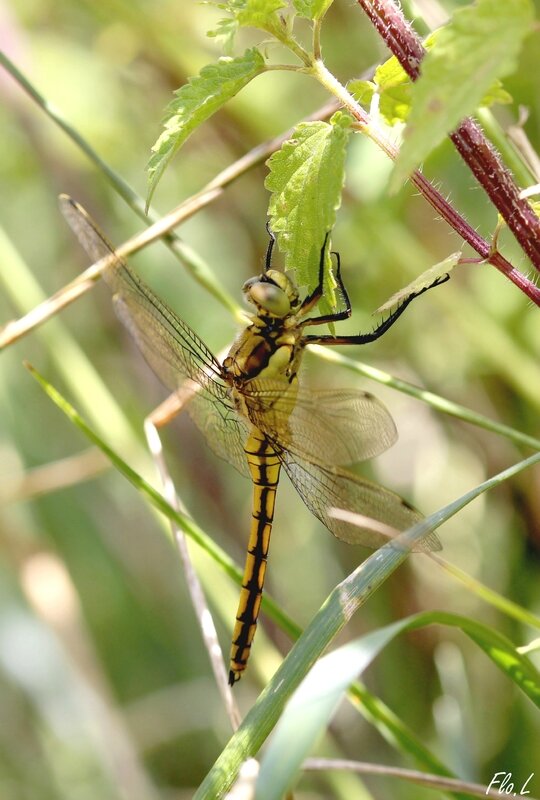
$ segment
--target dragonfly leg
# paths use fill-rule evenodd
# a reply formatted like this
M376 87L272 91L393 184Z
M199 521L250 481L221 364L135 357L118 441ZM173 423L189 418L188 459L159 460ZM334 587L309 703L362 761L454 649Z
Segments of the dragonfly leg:
M318 279L318 283L313 292L304 299L297 313L300 318L311 311L323 295L323 288L324 268L326 248L330 233L331 232L327 231L324 240L320 253ZM310 320L306 320L303 324L313 324ZM339 272L339 255L335 254L338 258L338 274Z
M266 224L266 229L270 237L268 245L265 259L265 263L264 272L267 272L271 267L272 254L274 246L276 241L276 237L270 228L270 224L268 221Z
M431 284L417 292L414 292L404 299L400 305L384 320L372 331L368 333L346 336L318 335L307 335L302 338L303 344L339 345L360 344L364 344L372 342L378 339L392 327L412 301L429 290L444 283L451 277L447 274L439 277ZM316 323L332 321L338 318L331 315L324 317L316 318ZM303 324L314 324L311 319L304 322Z

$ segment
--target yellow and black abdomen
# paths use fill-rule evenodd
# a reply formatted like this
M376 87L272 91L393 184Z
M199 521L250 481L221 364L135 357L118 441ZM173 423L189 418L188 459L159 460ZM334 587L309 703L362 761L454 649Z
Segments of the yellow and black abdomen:
M245 451L253 483L252 519L243 579L232 642L230 661L229 683L233 685L241 676L246 666L257 624L265 577L268 551L274 513L276 491L279 478L280 464L278 457L273 447L259 430L254 429L246 442Z

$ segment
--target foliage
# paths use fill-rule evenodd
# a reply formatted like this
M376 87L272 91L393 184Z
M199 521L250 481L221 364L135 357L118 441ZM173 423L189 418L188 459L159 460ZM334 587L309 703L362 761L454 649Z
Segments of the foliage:
M379 112L390 125L406 121L410 114L414 84L401 65L396 57L394 55L375 69L373 80L354 80L349 82L347 88L363 107L369 107L377 95ZM489 87L487 91L471 108L482 107L489 107L495 103L506 104L511 103L512 99L508 92L503 89L501 82L497 79ZM442 28L431 33L423 42L426 51L430 53L439 37L447 33L447 28ZM448 69L452 86L454 86L454 79L452 70ZM455 53L454 60L459 60L459 54ZM439 82L434 85L439 89Z
M153 192L163 172L174 155L198 126L218 110L257 75L263 71L264 61L258 50L253 48L237 59L222 58L217 63L204 67L199 76L191 80L177 91L175 100L170 103L166 111L165 122L165 129L153 147L153 154L148 166L150 184L147 205L149 205Z
M463 117L473 114L476 108L481 105L494 80L506 76L515 70L523 38L531 32L533 11L529 0L511 0L503 4L493 0L479 0L474 5L455 11L450 24L440 31L435 44L422 63L421 77L412 89L411 110L403 145L393 178L394 186L405 178L442 140L446 134L454 129Z
M346 147L351 119L338 111L329 122L308 122L298 124L294 133L268 161L269 173L264 186L271 192L269 211L271 226L277 237L280 249L285 255L285 268L294 270L298 284L313 290L317 284L319 255L323 246L326 234L332 230L341 201L341 194L345 176ZM325 295L327 306L322 308L324 312L335 306L333 291L334 285L329 276L331 263L329 250L327 248L325 271Z
M320 751L361 761L412 766L436 776L466 776L486 786L500 769L525 778L533 771L540 728L537 707L539 568L537 429L540 378L537 309L510 281L521 269L531 300L533 283L504 213L499 219L443 137L467 114L477 114L522 187L534 182L527 161L502 133L522 105L531 108L526 129L534 149L539 146L538 39L529 0L446 2L449 22L426 37L421 79L412 82L395 56L380 63L381 43L359 5L327 0L259 0L151 5L123 0L107 5L35 0L11 5L6 24L0 163L4 199L0 235L0 321L17 318L45 301L46 313L59 313L68 283L84 263L56 212L55 190L77 195L118 243L132 233L117 198L144 219L145 201L132 186L141 186L145 154L153 138L147 197L167 209L204 200L182 220L181 236L166 230L166 251L145 249L133 263L217 354L230 338L240 313L231 297L264 260L266 213L279 243L273 258L309 291L317 282L321 246L327 230L342 258L342 273L354 314L338 331L370 330L369 310L387 311L447 271L451 280L416 301L389 335L366 350L366 358L387 369L364 365L329 348L308 357L313 383L362 386L382 397L394 416L402 439L391 452L368 467L374 478L409 498L437 526L449 564L390 547L369 557L334 541L280 484L266 598L248 672L235 692L247 714L232 738L169 534L163 535L163 518L174 520L194 543L191 553L226 652L229 644L249 515L249 485L213 457L188 425L164 435L175 481L189 514L175 511L152 485L153 466L141 441L141 421L162 395L112 319L109 298L96 291L40 326L33 316L24 337L2 351L0 394L1 509L0 696L6 731L0 738L1 798L94 796L151 800L183 793L213 798L224 794L247 755L256 755L273 730L286 786L318 734ZM365 779L326 770L323 777L303 775L297 796L416 798L420 790L392 777ZM389 195L390 156L400 135L403 143L392 182L399 184L420 162L452 205L451 221L436 221L432 207L406 188ZM330 655L331 668L294 718L294 691L310 673L329 666L319 658L340 631L352 643ZM261 772L262 792L277 791L278 775L270 748ZM23 358L37 364L44 389L65 414L60 414L22 367ZM325 265L325 310L337 304L329 256ZM345 690L354 710L328 720ZM364 686L351 681L375 655ZM417 16L414 25L423 36L429 27ZM494 270L499 255L512 269ZM278 625L296 645L274 635ZM483 241L485 255L467 247ZM148 224L162 216L150 209ZM530 796L540 796L535 777Z

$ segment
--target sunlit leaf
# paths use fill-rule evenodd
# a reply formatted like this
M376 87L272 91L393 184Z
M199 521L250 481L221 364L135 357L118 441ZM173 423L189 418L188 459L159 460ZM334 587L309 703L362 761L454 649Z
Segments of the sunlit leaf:
M158 182L173 156L198 126L209 118L265 68L264 60L258 49L252 48L237 58L222 57L216 63L205 66L199 74L175 92L175 98L169 105L166 111L164 130L152 148L153 154L148 165L149 190L147 203L149 204Z
M219 20L216 24L215 28L207 32L207 36L211 38L215 38L220 40L224 53L231 54L236 33L239 27L237 21L234 17L227 17Z
M312 753L317 742L324 734L339 704L350 686L402 626L401 622L374 632L339 649L322 658L313 666L287 704L273 733L262 760L256 786L257 800L278 800L286 795L295 782L304 759Z
M375 70L373 81L351 81L347 88L355 98L363 107L368 108L374 92L379 93L379 113L390 126L400 122L405 122L409 116L411 107L413 82L403 68L396 57L392 56ZM495 79L487 89L478 103L478 107L488 107L495 104L507 104L512 102L512 97L503 87L500 80ZM423 43L425 48L428 52L434 47L445 28L440 28L430 34Z
M238 28L243 27L254 27L279 36L283 29L284 24L278 12L289 5L283 0L229 0L224 3L213 3L220 9L228 12L231 16L220 19L214 29L208 32L208 37L221 37L228 52Z
M299 16L305 17L309 19L317 19L321 18L332 4L334 0L293 0L294 7Z
M352 80L347 85L347 89L357 101L359 103L364 107L368 107L374 94L377 90L377 86L374 82L365 80Z
M312 289L317 285L320 255L326 233L332 230L337 210L341 203L346 149L350 128L350 117L338 111L329 122L310 122L298 124L294 133L268 161L270 171L265 184L272 194L269 206L271 226L278 239L280 249L285 255L285 268L295 271L297 283ZM331 262L327 253L325 269L325 293L334 290L328 278Z
M513 96L503 87L502 82L497 78L488 89L480 101L479 106L486 108L496 104L509 104L513 102Z
M442 261L434 265L420 275L405 287L394 294L382 305L377 309L375 313L383 313L395 307L412 294L417 294L433 284L439 278L451 272L458 263L462 253L459 251L452 254Z
M271 30L275 24L276 18L276 13L281 9L287 7L288 3L284 0L234 0L234 12L238 21L239 25L244 26L260 28L264 30Z
M502 3L497 0L479 0L474 4L456 11L449 24L438 32L435 46L428 52L421 65L421 76L412 88L412 102L403 145L395 165L391 185L395 190L402 182L463 118L474 112L495 80L514 71L523 38L532 30L533 15L530 0L508 0Z

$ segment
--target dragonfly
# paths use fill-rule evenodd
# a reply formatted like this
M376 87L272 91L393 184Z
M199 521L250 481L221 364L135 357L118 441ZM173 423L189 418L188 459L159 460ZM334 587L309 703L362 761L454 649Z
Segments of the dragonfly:
M306 333L313 326L339 321L351 316L351 305L341 277L340 257L336 252L336 280L345 308L318 316L313 313L323 293L323 273L330 232L326 233L321 250L317 286L302 299L296 286L286 273L271 267L275 238L267 225L270 238L262 273L243 284L244 297L255 308L246 327L240 332L222 364L184 321L152 291L118 254L82 206L66 195L60 196L61 211L93 262L108 257L103 277L112 292L115 311L136 342L146 361L168 389L178 393L187 382L196 387L186 408L214 452L253 482L251 524L241 591L232 639L228 682L234 686L247 666L261 605L279 476L282 468L309 510L340 540L374 549L388 542L391 535L411 527L423 517L408 502L395 493L347 470L345 466L377 456L388 449L397 439L396 425L386 407L371 393L354 389L309 389L299 383L298 372L306 345L360 345L375 341L387 331L416 297L448 278L440 276L432 285L410 295L370 333L342 336ZM333 507L360 514L367 524L359 527L332 516ZM440 542L434 533L428 533L415 548L422 550L439 550Z

